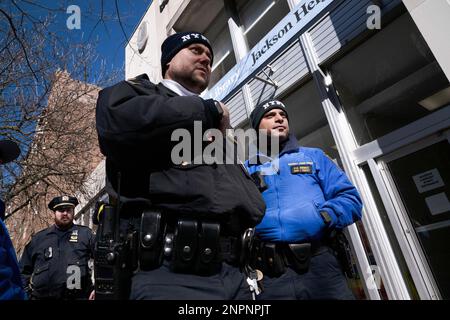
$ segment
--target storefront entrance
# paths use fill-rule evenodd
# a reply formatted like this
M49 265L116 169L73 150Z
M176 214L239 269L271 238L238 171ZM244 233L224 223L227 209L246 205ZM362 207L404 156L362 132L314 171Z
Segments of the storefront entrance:
M393 191L392 196L398 204L397 210L398 218L397 222L404 225L404 230L411 233L407 239L415 254L414 259L421 264L426 265L422 275L425 279L437 285L441 298L450 300L450 171L450 130L444 132L408 146L381 158L379 163L384 170L383 177L389 189Z

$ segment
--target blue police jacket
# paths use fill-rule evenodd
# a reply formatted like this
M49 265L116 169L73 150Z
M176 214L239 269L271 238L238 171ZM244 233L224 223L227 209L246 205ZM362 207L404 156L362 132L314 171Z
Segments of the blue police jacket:
M341 229L361 219L362 203L358 192L342 170L319 149L313 148L299 147L295 136L290 135L288 141L278 156L265 162L268 157L258 153L258 158L262 160L255 164L251 157L245 164L251 175L258 171L268 188L263 192L263 197L266 203L266 212L262 221L256 228L256 232L263 241L295 243L319 240L333 228ZM321 214L321 210L327 212L332 221L326 222Z
M19 268L16 255L8 233L6 227L0 218L0 300L22 300L26 299L26 294L22 287L22 282Z

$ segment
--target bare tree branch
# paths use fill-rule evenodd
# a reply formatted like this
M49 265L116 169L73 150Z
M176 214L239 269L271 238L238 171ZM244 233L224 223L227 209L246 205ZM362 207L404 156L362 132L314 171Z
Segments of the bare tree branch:
M21 40L17 34L17 31L11 18L5 11L0 8L0 12L6 17L12 30L16 40L17 40L22 48L28 67L37 81L39 81L32 67L28 57L27 51L24 45Z

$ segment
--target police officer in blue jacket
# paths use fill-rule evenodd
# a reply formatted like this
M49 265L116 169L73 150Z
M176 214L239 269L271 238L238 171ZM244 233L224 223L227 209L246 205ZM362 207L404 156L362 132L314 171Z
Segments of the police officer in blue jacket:
M74 209L78 202L77 198L70 196L61 196L53 198L48 205L49 209L55 212L55 224L37 233L26 246L20 261L21 271L25 287L31 299L60 299L69 300L88 299L93 289L88 261L93 257L94 239L91 229L87 227L73 224L74 214Z
M263 273L258 272L264 290L257 298L262 299L354 299L353 295L348 287L341 266L329 245L330 234L343 229L361 218L362 203L358 193L343 171L336 166L320 149L300 147L294 135L289 133L288 113L283 103L276 100L268 100L255 107L250 117L252 127L260 132L278 140L279 144L279 153L273 151L269 142L265 155L260 149L257 155L249 158L246 164L249 171L261 186L266 204L266 213L261 223L256 227L253 266ZM277 154L270 159L269 154Z
M15 252L6 227L3 221L5 214L5 203L0 199L0 300L21 300L26 299L26 294L22 287L20 272ZM0 143L0 165L12 161L18 157L20 153L20 149L15 142L8 140L2 140Z

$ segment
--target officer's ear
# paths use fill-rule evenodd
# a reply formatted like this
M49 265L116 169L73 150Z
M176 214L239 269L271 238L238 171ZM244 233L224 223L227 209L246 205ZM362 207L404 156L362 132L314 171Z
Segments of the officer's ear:
M164 78L166 76L170 66L170 62L169 61L166 65L165 73L164 74Z

